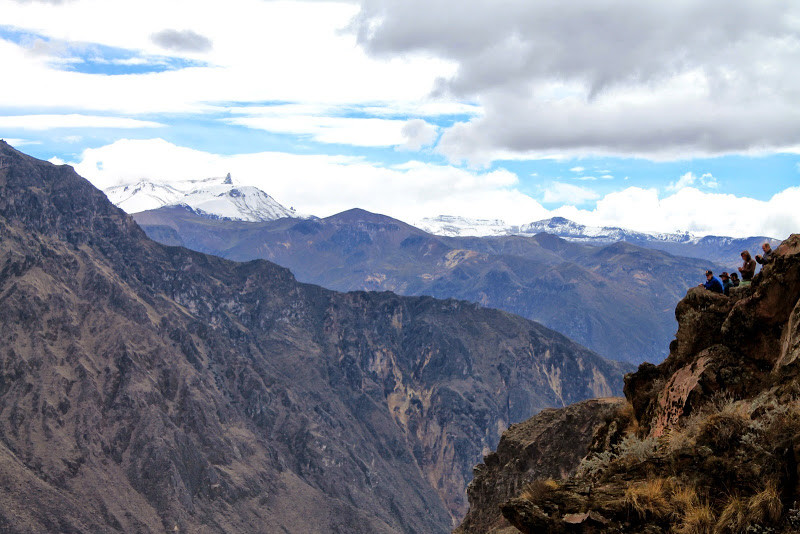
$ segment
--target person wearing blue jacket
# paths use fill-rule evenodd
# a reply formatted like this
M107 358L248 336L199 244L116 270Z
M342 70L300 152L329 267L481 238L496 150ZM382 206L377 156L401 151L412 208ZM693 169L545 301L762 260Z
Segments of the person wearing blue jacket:
M714 276L712 270L706 270L706 276L707 282L700 285L713 292L722 294L724 293L723 284L720 279Z

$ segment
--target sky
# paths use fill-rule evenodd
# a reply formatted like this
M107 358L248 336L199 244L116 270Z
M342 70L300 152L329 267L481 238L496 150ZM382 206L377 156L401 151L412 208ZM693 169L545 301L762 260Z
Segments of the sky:
M163 182L231 175L235 183L257 186L297 212L324 217L356 206L411 222L440 215L502 220L516 225L560 215L588 225L621 226L637 230L739 236L764 235L781 238L800 230L800 1L775 0L640 1L626 0L415 0L308 1L230 0L224 3L201 0L0 0L0 136L18 149L42 159L69 164L99 188L145 180Z

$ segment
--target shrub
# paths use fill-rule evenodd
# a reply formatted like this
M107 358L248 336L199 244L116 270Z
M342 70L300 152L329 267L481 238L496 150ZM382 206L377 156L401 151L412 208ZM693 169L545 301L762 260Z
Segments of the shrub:
M617 447L617 455L620 461L626 461L632 463L640 463L646 461L656 455L659 445L658 438L648 437L641 439L634 435L627 435Z
M605 450L599 453L588 456L583 459L579 465L576 474L581 477L594 477L606 471L616 456L612 451Z

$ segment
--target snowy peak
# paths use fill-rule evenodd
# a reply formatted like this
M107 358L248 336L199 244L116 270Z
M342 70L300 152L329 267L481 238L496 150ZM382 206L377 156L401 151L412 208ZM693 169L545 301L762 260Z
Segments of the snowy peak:
M288 217L296 217L294 211L286 208L277 202L269 195L257 188L250 186L236 186L225 184L218 186L190 191L180 202L192 208L198 213L216 218L257 222L273 220Z
M543 220L522 225L516 233L523 235L537 234L543 232L553 234L568 240L598 244L608 244L620 241L635 242L643 242L652 241L674 243L696 243L700 238L688 232L663 233L655 232L640 232L617 227L596 227L579 224L562 217L555 217Z
M597 244L610 244L618 241L643 240L652 240L685 243L700 239L687 232L669 233L644 233L616 227L596 227L583 225L562 217L554 217L521 225L509 225L499 219L479 219L445 215L435 217L425 218L417 222L416 226L430 233L446 236L492 236L515 235L533 235L541 233L548 233L571 241L590 242Z
M468 236L476 236L480 237L510 235L516 227L508 226L502 219L479 219L456 216L444 215L440 215L436 217L425 217L413 225L427 232L432 234L451 237Z
M110 201L128 213L134 213L154 209L166 205L176 204L180 198L184 196L182 192L168 185L157 184L145 181L134 184L130 184L113 187L104 191Z
M286 217L299 217L293 209L287 209L266 193L255 187L235 185L229 173L225 178L212 178L200 180L190 180L168 184L159 184L146 181L109 188L104 191L111 201L126 212L133 213L155 209L165 206L182 205L187 206L198 213L212 218L258 222L268 221Z

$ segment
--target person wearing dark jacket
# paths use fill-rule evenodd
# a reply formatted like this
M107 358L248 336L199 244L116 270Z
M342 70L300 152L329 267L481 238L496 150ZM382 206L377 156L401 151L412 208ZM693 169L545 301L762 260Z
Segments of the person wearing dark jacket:
M707 269L706 273L707 283L700 285L713 292L723 294L724 290L723 285L720 279L714 276L712 271L708 270Z
M741 254L743 261L742 267L738 268L739 272L740 272L742 281L740 285L745 286L750 285L750 284L755 273L756 266L756 262L752 258L748 250L744 250Z
M760 264L765 265L773 260L773 251L769 243L765 243L761 246L764 253L763 255L756 255L755 260Z
M734 272L732 272L730 276L731 282L734 288L735 287L739 287L740 283L739 277L738 273Z
M734 285L730 279L727 272L723 272L720 276L721 281L723 286L723 293L727 296L729 296L729 291L731 287L734 287Z

